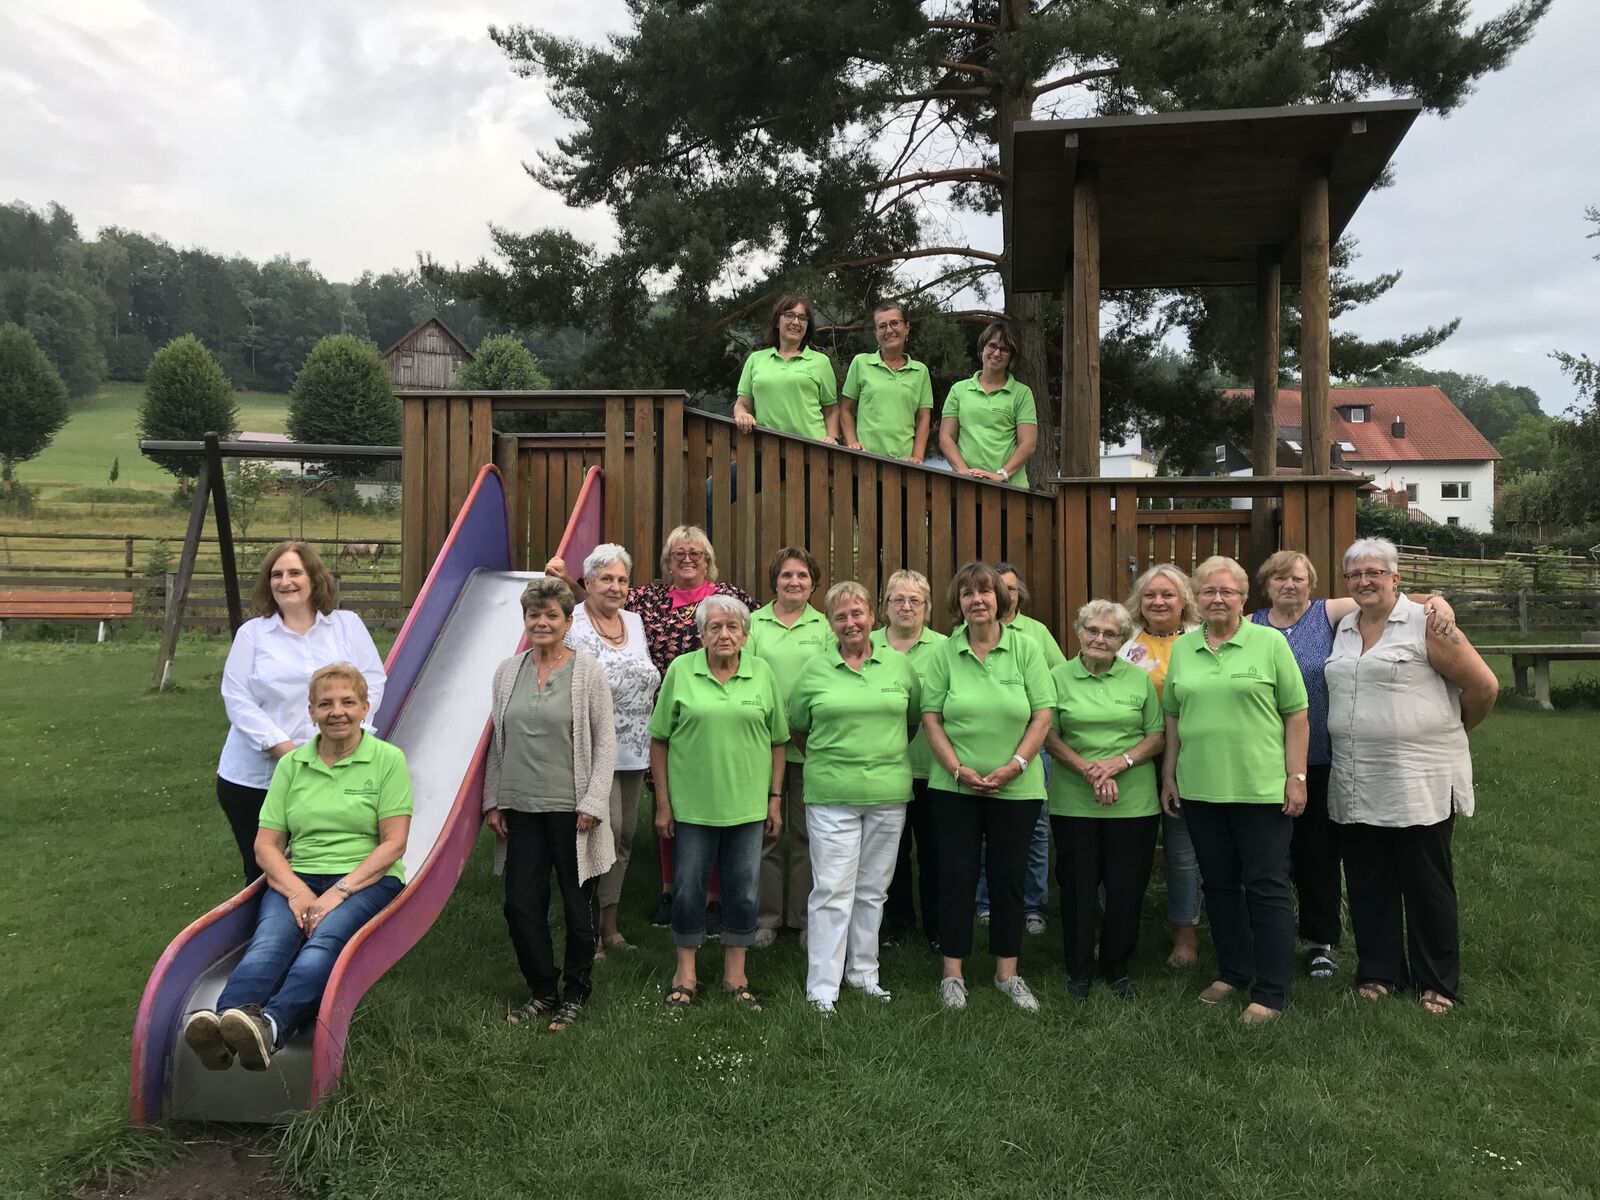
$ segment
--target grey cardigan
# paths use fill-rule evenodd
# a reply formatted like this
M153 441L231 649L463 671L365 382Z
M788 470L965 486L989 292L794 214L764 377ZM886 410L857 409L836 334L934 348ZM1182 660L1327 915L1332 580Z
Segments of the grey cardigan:
M599 662L585 651L573 650L572 685L574 782L577 812L597 818L600 823L595 829L577 834L577 858L580 883L607 872L615 860L614 837L605 824L609 819L611 786L615 768L616 750L611 691ZM531 666L531 649L503 661L496 670L493 682L492 718L493 730L486 758L482 805L485 812L495 808L505 750L504 716L521 671ZM494 868L497 875L504 869L505 843L501 839L496 846Z

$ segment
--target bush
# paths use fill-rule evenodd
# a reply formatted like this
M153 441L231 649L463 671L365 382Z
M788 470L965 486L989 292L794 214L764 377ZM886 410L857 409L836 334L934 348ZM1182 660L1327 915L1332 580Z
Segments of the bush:
M400 442L401 409L389 375L374 346L342 333L324 338L313 347L294 383L291 393L287 429L295 442L360 445L394 445ZM370 462L352 461L324 464L324 473L348 477L359 475L370 467Z
M29 332L14 324L0 325L0 482L11 483L15 465L32 459L44 450L68 418L67 391L61 377Z
M1499 582L1500 590L1504 592L1517 592L1528 588L1530 574L1527 565L1520 560L1508 559L1501 563Z
M1569 683L1552 686L1551 691L1551 702L1555 709L1600 709L1600 678L1584 677Z
M1427 553L1441 557L1484 558L1500 557L1509 551L1528 552L1533 549L1531 538L1520 535L1484 532L1469 527L1434 524L1413 519L1400 510L1359 500L1357 506L1357 537L1383 537L1400 544L1424 547Z
M211 431L228 438L238 431L237 410L232 386L216 357L192 334L184 334L157 351L150 361L138 418L140 438L167 440L198 440ZM182 480L199 474L200 456L151 453L146 456Z
M0 514L23 517L32 515L37 501L38 489L23 484L19 481L0 482Z

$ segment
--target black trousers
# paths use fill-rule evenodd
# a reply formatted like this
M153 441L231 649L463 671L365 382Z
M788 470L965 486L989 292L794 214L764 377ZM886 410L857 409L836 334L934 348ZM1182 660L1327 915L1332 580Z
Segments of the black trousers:
M257 864L253 847L259 826L259 814L268 790L249 787L231 782L218 776L216 780L216 796L229 824L241 856L244 872L244 881L247 886L264 873Z
M913 895L913 848L916 856L916 892L921 905L923 931L930 940L937 941L939 934L939 856L926 780L913 779L912 798L907 807L907 817L899 845L896 867L886 898L883 926L886 932L902 933L916 927L917 918Z
M1278 804L1218 803L1182 800L1182 808L1196 852L1218 963L1218 979L1237 988L1249 988L1252 1002L1280 1011L1287 1003L1292 966L1295 932L1290 880L1290 845L1293 823Z
M930 788L927 795L938 845L939 879L939 929L942 954L960 960L972 954L976 888L980 870L987 873L990 892L989 950L996 957L1018 957L1024 929L1024 885L1029 844L1040 813L1042 801L964 795Z
M1100 975L1109 982L1128 976L1128 963L1136 947L1142 904L1152 870L1159 815L1133 818L1103 818L1052 816L1050 822L1056 845L1056 876L1060 894L1065 968L1070 980L1087 982L1093 975L1097 940ZM1100 908L1100 887L1104 886L1104 913Z
M1412 984L1419 990L1433 990L1455 1000L1460 988L1459 916L1452 861L1453 816L1431 825L1394 828L1352 824L1339 827L1349 898L1351 922L1358 954L1357 981L1381 983L1392 988Z
M552 872L561 891L566 929L564 962L560 972L560 998L581 1003L589 998L598 919L597 896L598 877L579 885L576 846L576 812L530 813L507 810L505 814L508 832L504 877L505 897L504 911L516 957L532 997L549 1000L558 999L558 969L554 958L549 916Z
M1333 946L1339 943L1341 932L1341 907L1340 843L1338 827L1329 819L1327 806L1330 766L1323 765L1307 767L1307 804L1301 815L1293 819L1291 847L1291 869L1297 904L1300 937L1309 943Z

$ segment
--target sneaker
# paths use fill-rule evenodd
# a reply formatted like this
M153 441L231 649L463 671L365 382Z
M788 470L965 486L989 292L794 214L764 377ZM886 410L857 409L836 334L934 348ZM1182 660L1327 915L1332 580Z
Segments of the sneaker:
M712 901L707 904L705 918L705 935L708 940L720 940L722 930L721 913L721 906L719 901Z
M995 980L995 987L1008 996L1017 1007L1028 1012L1037 1012L1040 1007L1038 1000L1024 980L1018 975L1003 981Z
M1130 1001L1136 999L1136 990L1130 978L1126 976L1108 982L1108 988L1117 999Z
M978 909L976 915L976 919L979 924L986 926L990 924L991 915L989 909Z
M940 1000L943 1007L949 1010L964 1010L967 1005L967 990L964 980L960 978L945 978L940 981L938 989Z
M239 1058L241 1065L250 1070L261 1071L266 1069L275 1051L274 1036L271 1025L258 1006L250 1005L240 1008L232 1008L221 1014L220 1031L228 1046Z
M205 1069L215 1071L226 1070L232 1065L233 1053L224 1038L218 1014L212 1010L201 1010L192 1013L185 1024L183 1034L185 1041Z
M671 927L672 893L662 893L657 905L650 919L650 925L654 927Z
M1315 979L1332 979L1336 973L1338 967L1332 956L1330 947L1319 945L1311 945L1306 953L1306 968L1308 976Z
M1068 993L1073 999L1087 1000L1090 994L1092 981L1088 978L1077 978L1069 977L1066 987Z
M1046 931L1046 918L1040 913L1030 913L1025 916L1025 932L1031 935L1040 935Z
M835 1015L836 1009L835 1002L830 1000L814 998L808 1001L812 1008L818 1013L827 1016Z
M756 933L750 947L759 950L771 948L778 938L776 930L769 928L759 928Z
M892 994L879 983L875 982L865 985L848 984L853 988L861 992L863 996L883 1004L888 1004L892 1002Z

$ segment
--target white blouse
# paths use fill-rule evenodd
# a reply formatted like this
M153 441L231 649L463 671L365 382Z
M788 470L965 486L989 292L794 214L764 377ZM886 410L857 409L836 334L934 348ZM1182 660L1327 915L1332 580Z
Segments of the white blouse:
M316 730L309 713L308 689L311 676L321 667L344 661L356 666L366 680L372 719L381 705L385 683L384 667L369 633L357 614L343 609L319 615L304 635L287 630L279 615L253 618L240 626L224 667L220 693L231 725L216 772L221 778L242 786L267 789L277 762L270 748L288 740L298 746L310 741Z
M661 677L650 657L643 623L637 612L618 610L627 639L621 647L601 637L589 619L585 603L575 606L572 626L565 641L568 646L588 652L599 661L612 692L614 722L617 742L616 770L643 770L649 768L649 742L648 727Z
M1461 720L1459 694L1428 662L1425 640L1426 615L1422 605L1400 596L1378 641L1363 654L1358 611L1340 621L1326 666L1332 758L1328 804L1330 818L1337 823L1400 827L1436 824L1455 812L1469 817L1474 810L1472 766L1467 735Z

